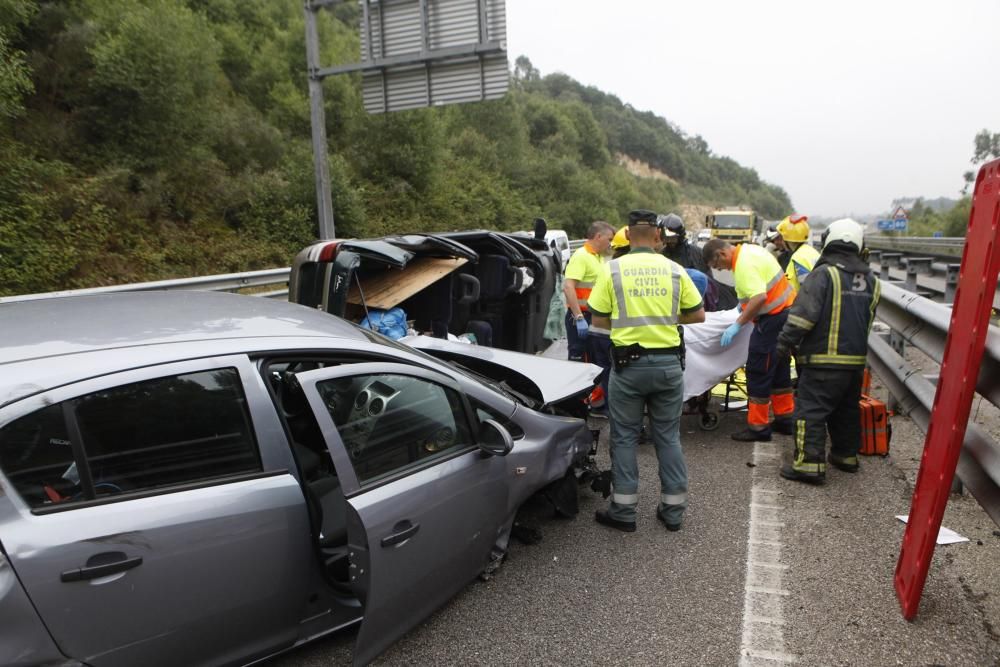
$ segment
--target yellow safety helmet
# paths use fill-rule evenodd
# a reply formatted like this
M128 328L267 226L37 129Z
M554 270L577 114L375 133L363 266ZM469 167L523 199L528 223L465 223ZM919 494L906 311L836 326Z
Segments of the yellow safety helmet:
M777 231L786 242L799 243L806 243L809 239L810 233L810 229L807 222L807 216L801 215L791 215L786 217L777 225Z
M618 230L614 236L610 244L612 249L616 250L630 245L629 240L626 235L627 224Z

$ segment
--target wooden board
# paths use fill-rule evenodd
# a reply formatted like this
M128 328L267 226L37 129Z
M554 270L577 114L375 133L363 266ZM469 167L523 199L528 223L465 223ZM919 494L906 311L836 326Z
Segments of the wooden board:
M421 257L409 262L404 269L388 269L378 274L366 276L362 281L365 303L368 308L388 309L395 306L464 265L468 260L464 258L437 258ZM357 283L352 281L347 300L349 304L362 305L361 297Z

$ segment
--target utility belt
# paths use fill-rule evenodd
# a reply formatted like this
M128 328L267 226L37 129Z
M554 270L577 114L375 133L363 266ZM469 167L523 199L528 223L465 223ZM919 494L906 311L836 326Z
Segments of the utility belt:
M644 356L655 354L674 354L678 356L683 370L685 365L685 349L682 333L681 338L681 344L678 346L663 348L645 348L637 343L627 346L613 346L612 351L612 357L614 364L615 370L620 371L632 362L637 360Z

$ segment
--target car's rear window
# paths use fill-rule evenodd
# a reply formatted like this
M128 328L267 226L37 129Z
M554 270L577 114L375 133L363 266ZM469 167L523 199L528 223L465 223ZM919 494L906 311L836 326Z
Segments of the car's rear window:
M230 368L166 377L107 389L43 408L0 428L0 467L31 508L191 483L234 474L260 471L260 461L238 372Z

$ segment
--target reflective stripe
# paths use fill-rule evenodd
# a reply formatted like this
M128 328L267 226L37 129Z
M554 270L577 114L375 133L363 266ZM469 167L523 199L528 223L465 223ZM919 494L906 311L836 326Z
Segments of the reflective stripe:
M870 333L875 317L875 311L880 298L881 286L881 281L875 277L872 299L870 306L870 314L867 331Z
M770 291L774 286L778 284L782 277L784 277L784 273L780 272L774 276L766 285L766 290Z
M679 305L681 277L677 271L671 267L671 279L672 291L670 315L652 316L629 316L627 302L625 297L619 260L612 260L609 265L613 288L618 309L618 316L611 315L613 328L618 328L665 325L677 325L679 320Z
M805 440L806 422L802 418L796 421L795 448L795 456L792 465L793 469L799 472L810 473L825 473L825 463L805 462Z
M638 494L626 494L612 493L612 502L622 505L634 505L638 504Z
M805 358L806 363L813 363L817 364L822 363L829 364L852 365L865 365L867 357L863 355L842 355L836 354L828 355L817 354L815 355L810 355Z
M816 324L798 315L790 314L788 317L788 322L798 327L807 331L811 330Z
M799 418L796 422L795 445L795 454L793 462L793 468L796 469L804 462L805 451L804 453L805 435L805 420Z
M833 301L831 313L831 319L828 337L828 355L836 355L837 353L842 302L842 290L841 281L838 270L832 266L828 266L828 271L831 277L833 284Z
M594 282L576 281L576 288L588 288L592 289L596 283Z
M610 330L600 327L592 326L588 329L590 334L602 334L606 336L610 336Z
M687 501L687 496L685 492L680 494L661 494L661 502L666 505L679 505Z
M780 278L786 280L786 285L781 294L766 301L761 311L767 314L776 314L774 311L777 307L785 304L789 296L795 295L795 291L791 284L787 284L787 278L782 274Z
M825 473L825 463L814 463L800 462L796 461L793 465L793 469L798 472L815 474L816 473Z

